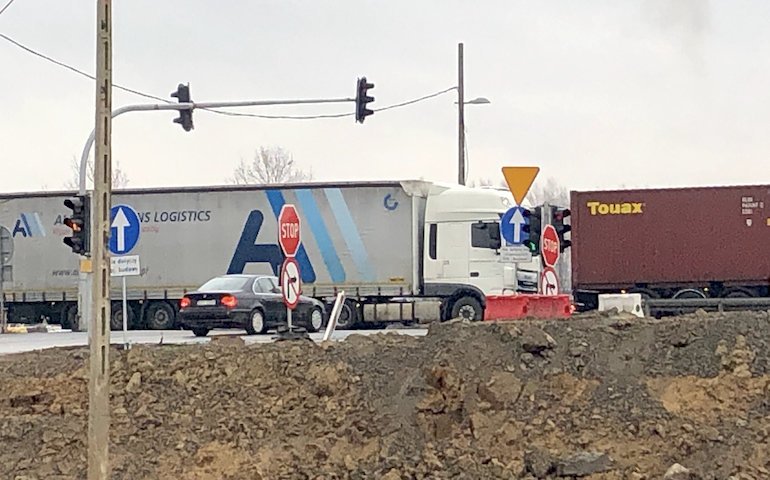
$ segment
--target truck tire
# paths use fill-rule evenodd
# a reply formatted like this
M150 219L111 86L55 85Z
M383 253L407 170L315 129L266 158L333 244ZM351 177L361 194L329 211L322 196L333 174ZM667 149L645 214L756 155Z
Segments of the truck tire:
M342 306L340 314L337 322L336 329L346 330L355 328L360 323L360 317L357 306L355 301L349 300L345 300Z
M174 308L166 302L160 301L151 302L146 311L145 318L145 323L150 330L168 330L174 328L176 317L176 313Z
M462 296L453 303L451 311L451 319L461 318L462 319L472 321L480 321L483 317L483 309L479 301L475 297L469 296Z
M118 331L123 330L123 311L121 302L114 302L111 307L110 326L111 330ZM128 307L128 319L127 326L128 330L132 329L134 321L134 314L133 310L129 304Z
M67 303L62 308L60 320L61 327L64 329L70 329L77 332L77 320L78 308L77 304Z

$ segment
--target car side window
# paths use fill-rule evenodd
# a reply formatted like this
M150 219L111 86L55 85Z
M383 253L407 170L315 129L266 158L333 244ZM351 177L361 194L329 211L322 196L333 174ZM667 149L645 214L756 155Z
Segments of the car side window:
M258 293L272 293L273 285L269 278L264 277L258 279L254 286L258 286Z

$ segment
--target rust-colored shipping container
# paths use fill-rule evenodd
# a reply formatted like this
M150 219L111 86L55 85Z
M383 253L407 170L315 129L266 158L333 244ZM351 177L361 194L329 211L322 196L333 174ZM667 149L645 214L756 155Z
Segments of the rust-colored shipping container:
M571 192L572 254L573 291L588 290L599 292L638 291L651 297L666 298L730 297L767 296L770 283L770 185L580 192Z

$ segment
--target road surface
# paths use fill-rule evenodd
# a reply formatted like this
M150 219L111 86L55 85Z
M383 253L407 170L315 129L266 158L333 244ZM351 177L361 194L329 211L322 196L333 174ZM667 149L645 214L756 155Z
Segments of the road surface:
M58 332L6 334L0 335L0 355L38 350L55 347L84 346L88 345L88 333L63 330ZM242 337L246 344L274 342L276 335L272 333L261 335L247 335L241 330L214 330L206 337L195 337L191 331L181 330L133 330L127 332L129 344L166 344L190 344L211 342L211 336L228 335L233 335ZM333 333L332 340L339 341L352 334L359 334L368 335L380 333L392 333L419 336L427 334L427 329L412 329L390 329L368 330L338 331ZM112 331L110 338L112 344L123 344L124 338L122 331ZM320 341L323 337L323 332L309 334L314 341Z

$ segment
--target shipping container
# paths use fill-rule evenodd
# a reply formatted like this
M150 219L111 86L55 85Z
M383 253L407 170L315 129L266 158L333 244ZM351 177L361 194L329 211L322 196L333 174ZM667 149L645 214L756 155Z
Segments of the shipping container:
M770 283L770 185L571 192L572 232L572 268L573 290L580 303L595 308L597 293L639 292L650 298L767 297Z

